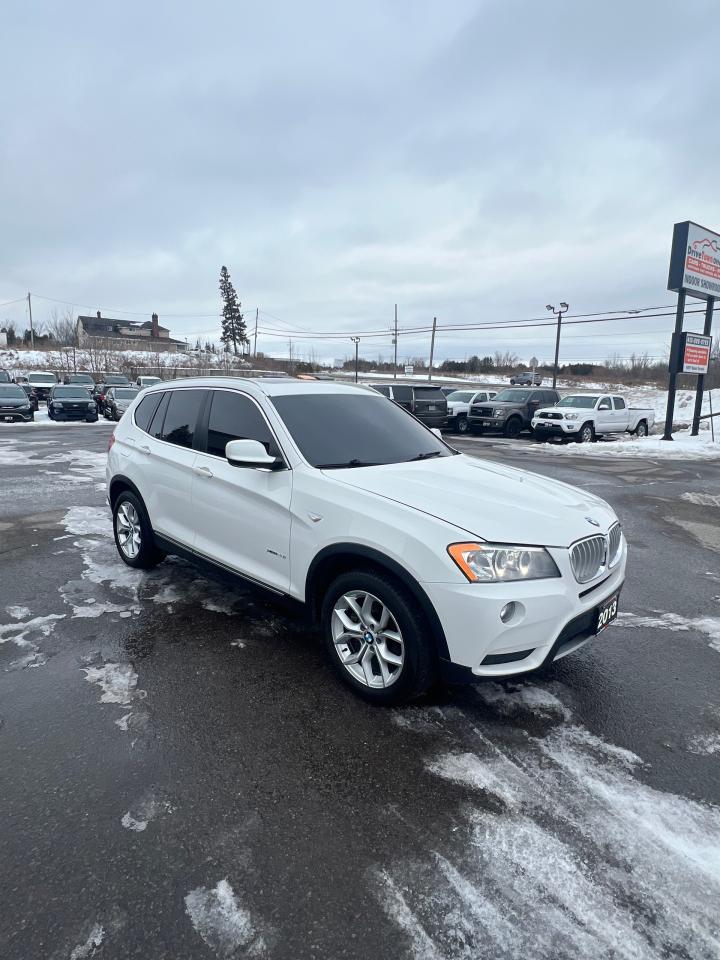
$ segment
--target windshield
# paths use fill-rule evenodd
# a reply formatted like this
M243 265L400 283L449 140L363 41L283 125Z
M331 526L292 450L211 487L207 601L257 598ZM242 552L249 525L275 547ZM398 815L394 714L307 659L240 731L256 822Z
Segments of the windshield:
M15 385L10 385L0 384L0 398L7 398L26 399L26 395L23 389Z
M80 386L73 387L71 386L66 386L64 387L59 387L54 389L52 395L56 398L71 398L89 400L89 391Z
M115 399L131 399L138 395L138 390L132 389L128 389L116 388L113 392Z
M396 463L454 455L453 451L399 405L387 403L381 396L334 393L278 396L270 398L306 460L313 466L328 469Z
M499 402L504 402L523 403L527 401L532 391L519 389L508 389L500 392L494 399Z
M117 384L122 385L129 384L128 378L124 376L107 376L104 382L107 384Z
M458 401L459 402L469 402L472 398L475 395L473 391L455 391L447 396L448 402Z
M578 395L576 396L567 396L560 400L556 405L560 407L593 408L599 399L598 396L588 396Z
M30 380L36 383L45 384L53 384L57 383L56 377L52 374L36 373L30 374Z

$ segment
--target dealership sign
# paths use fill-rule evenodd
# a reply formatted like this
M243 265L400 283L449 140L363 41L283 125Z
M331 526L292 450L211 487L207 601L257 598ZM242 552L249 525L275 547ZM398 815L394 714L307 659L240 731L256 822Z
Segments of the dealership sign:
M681 373L707 374L713 337L685 332L681 336Z
M720 297L720 235L709 230L693 222L687 221L674 225L668 289L677 292L684 290L687 295L706 300L712 297Z

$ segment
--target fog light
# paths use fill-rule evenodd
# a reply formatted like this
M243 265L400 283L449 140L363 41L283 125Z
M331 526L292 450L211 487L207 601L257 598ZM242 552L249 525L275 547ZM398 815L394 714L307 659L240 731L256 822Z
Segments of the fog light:
M515 602L510 602L503 606L500 612L500 618L503 623L506 623L510 621L514 615L516 608Z

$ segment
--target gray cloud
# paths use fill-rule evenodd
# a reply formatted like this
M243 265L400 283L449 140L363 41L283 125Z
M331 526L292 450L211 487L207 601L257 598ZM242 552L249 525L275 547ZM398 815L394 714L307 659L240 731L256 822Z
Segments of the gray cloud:
M698 0L683 13L672 0L615 0L593 5L564 0L459 2L287 3L122 4L10 2L4 6L0 83L2 211L0 301L31 291L98 307L199 315L171 322L174 334L192 336L213 329L219 265L228 263L243 301L304 329L374 329L391 322L394 301L400 304L402 323L503 320L539 315L547 301L566 298L576 312L671 302L665 286L672 223L689 217L720 229L720 202L715 194L719 96L714 66L720 28L714 0ZM672 321L639 324L617 345L608 328L572 331L565 355L602 357L612 349L663 351ZM550 353L553 334L442 335L438 344L441 357L515 346L521 355ZM340 356L350 345L313 344L324 356ZM391 346L366 343L361 346L371 357ZM407 353L418 353L426 344L406 340Z

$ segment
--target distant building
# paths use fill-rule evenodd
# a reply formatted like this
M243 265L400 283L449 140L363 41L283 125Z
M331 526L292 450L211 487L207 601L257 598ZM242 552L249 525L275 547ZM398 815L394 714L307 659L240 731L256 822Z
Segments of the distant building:
M99 310L95 317L77 316L77 341L79 347L124 350L147 350L161 352L175 352L186 349L187 345L185 341L171 339L169 329L159 325L158 314L153 314L151 320L146 322L120 320L103 317Z

